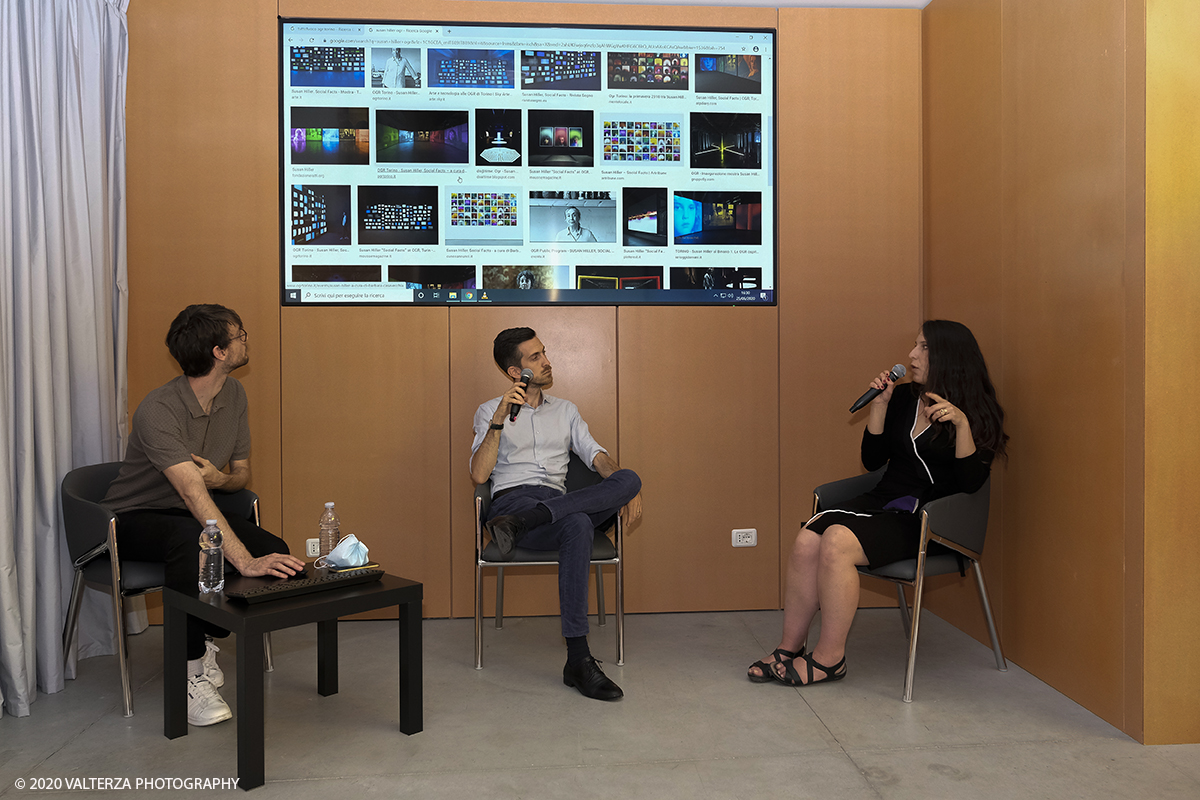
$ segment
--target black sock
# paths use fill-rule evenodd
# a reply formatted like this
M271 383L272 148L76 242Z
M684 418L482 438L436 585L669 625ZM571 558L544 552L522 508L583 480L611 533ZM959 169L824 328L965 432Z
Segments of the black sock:
M585 660L591 655L586 636L581 636L577 637L566 637L567 651L567 663L573 665Z
M539 502L533 508L518 512L513 515L519 519L525 526L527 530L531 530L542 525L547 524L552 521L550 512L548 508Z

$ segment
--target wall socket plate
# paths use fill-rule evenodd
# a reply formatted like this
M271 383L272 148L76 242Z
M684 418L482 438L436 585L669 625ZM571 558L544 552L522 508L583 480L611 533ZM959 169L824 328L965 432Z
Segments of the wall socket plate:
M320 549L319 544L319 538L310 538L306 540L306 553L308 557L315 557L319 556Z
M752 527L747 529L732 529L732 547L755 547L757 544L757 531Z

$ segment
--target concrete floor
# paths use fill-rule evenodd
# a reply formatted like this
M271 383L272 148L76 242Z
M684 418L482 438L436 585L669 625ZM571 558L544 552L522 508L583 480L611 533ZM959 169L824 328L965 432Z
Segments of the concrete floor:
M420 798L839 798L1190 798L1200 798L1200 745L1144 747L1013 664L1006 674L995 670L991 651L930 614L924 616L913 705L900 702L906 646L896 611L879 609L860 611L851 637L846 681L804 690L746 681L745 667L777 644L780 612L639 615L627 617L627 664L614 666L614 622L592 631L592 649L627 695L617 704L587 700L560 683L564 653L556 618L509 618L503 631L485 628L484 670L472 669L472 620L431 620L424 623L425 732L407 738L397 731L397 625L393 622L341 623L341 693L325 699L315 693L315 626L275 633L276 671L266 677L266 784L254 796L292 800L373 794ZM123 718L115 657L86 659L63 693L39 697L29 718L0 718L0 797L67 794L30 788L32 779L147 778L234 778L236 730L232 720L169 742L162 734L161 629L156 627L130 640L136 680L135 717ZM222 644L227 683L222 692L236 712L233 638ZM210 791L167 791L176 796L206 795ZM148 794L105 790L105 797Z

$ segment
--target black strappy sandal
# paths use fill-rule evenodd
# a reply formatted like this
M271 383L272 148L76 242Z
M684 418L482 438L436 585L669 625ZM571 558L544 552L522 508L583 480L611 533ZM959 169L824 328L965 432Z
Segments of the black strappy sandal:
M791 660L804 655L806 649L802 646L798 652L793 652L778 648L773 651L772 655L776 660L769 665L762 660L758 660L748 667L747 676L750 681L756 683L764 683L772 681L774 672L772 666L776 663L781 663L785 660ZM748 671L757 667L762 674L757 676Z
M837 664L828 667L815 661L812 656L802 652L792 661L776 663L784 663L784 675L780 675L773 668L770 674L776 680L789 686L800 687L819 683L837 681L845 677L846 673L846 660L844 656ZM801 677L794 667L794 660L804 660L807 670L807 681L801 681ZM815 679L814 670L822 670L825 674L823 678Z

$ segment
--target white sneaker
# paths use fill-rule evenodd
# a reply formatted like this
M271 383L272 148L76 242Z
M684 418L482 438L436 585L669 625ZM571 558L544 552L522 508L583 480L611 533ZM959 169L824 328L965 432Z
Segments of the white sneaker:
M206 652L203 658L202 664L203 668L203 675L217 688L221 688L224 684L225 680L223 672L217 663L216 655L220 650L211 639L206 639Z
M227 704L221 697L216 688L203 674L189 678L187 687L188 703L188 723L195 726L206 726L215 724L231 718L233 713Z

